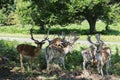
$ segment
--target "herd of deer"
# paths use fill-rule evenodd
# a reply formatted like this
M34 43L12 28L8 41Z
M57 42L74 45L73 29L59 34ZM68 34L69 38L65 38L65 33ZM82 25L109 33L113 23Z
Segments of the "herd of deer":
M34 57L37 57L40 52L41 49L43 44L47 41L49 43L47 47L45 49L45 57L47 66L47 70L49 70L50 66L49 66L51 61L53 61L53 59L59 59L62 64L63 68L65 68L65 66L64 59L67 53L72 52L73 48L73 44L80 38L78 37L76 32L70 32L70 33L67 38L67 40L65 34L66 33L62 32L62 38L58 37L51 40L48 37L50 29L48 29L47 34L42 41L37 41L39 40L34 39L33 34L33 29L30 29L31 38L35 43L36 45L37 43L37 46L33 46L28 44L21 44L16 47L18 48L16 48L19 54L20 58L21 70L24 71L23 61L21 60L23 60L23 56L27 56L30 57L31 62L30 66L31 64L31 70L32 68L32 61ZM104 65L106 64L106 70L108 74L108 69L110 65L110 62L111 52L110 48L105 45L105 44L101 39L100 41L100 36L101 35L97 34L95 36L97 40L97 42L95 43L91 41L91 36L88 36L88 40L91 44L89 48L84 50L82 50L83 64L83 69L86 70L86 63L89 62L94 63L92 64L96 63L99 74L100 72L102 76L104 76L103 71L103 69L102 71Z

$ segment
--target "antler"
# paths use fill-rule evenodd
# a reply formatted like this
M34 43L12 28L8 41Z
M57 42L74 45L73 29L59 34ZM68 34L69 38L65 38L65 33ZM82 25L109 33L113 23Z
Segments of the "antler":
M30 31L31 39L36 42L40 42L39 41L34 39L33 36L32 31L33 33L33 29L31 27Z
M104 45L104 40L103 42L100 38L100 34L96 34L95 36L97 40L99 43L103 43Z
M98 43L96 43L92 42L91 37L89 34L87 38L88 42L89 42L93 45L94 45L96 46L100 44ZM97 40L99 39L98 37Z
M69 34L68 41L73 44L80 38L76 36L78 35L77 34L75 30L74 32L72 32Z
M61 34L62 35L62 39L65 40L65 32L63 30Z
M102 46L105 45L104 41L100 40L100 34L96 34L95 36L99 45L98 47L98 51L101 51L102 50Z
M88 42L92 43L90 44L96 44L91 41L91 36L89 34L87 38Z
M50 28L49 26L47 33L48 34L44 36L44 39L46 40L50 39L48 37L50 29Z
M95 36L98 42L100 41L100 34L96 34Z

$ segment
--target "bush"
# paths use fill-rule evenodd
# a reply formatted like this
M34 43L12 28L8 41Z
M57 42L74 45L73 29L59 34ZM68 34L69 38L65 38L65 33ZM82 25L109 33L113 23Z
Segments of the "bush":
M18 54L17 56L16 48L15 48L17 44L17 42L13 41L15 42L6 41L0 40L0 56L5 56L6 57L11 61L19 62L18 61Z
M66 57L65 61L66 65L66 68L69 70L79 69L79 70L83 69L81 67L82 60L83 62L82 56L80 51L74 50L73 52L68 54Z
M6 16L3 12L3 10L0 10L0 24L5 24L6 18Z
M16 12L11 12L8 16L6 21L6 25L13 25L20 24L20 23L19 19L18 14L14 13Z

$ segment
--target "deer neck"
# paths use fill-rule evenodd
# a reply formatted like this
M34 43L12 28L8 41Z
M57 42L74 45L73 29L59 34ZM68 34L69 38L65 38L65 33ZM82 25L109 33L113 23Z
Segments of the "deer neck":
M43 46L37 46L34 51L37 55L41 50L41 47Z
M69 51L70 52L72 51L69 49L71 49L69 45L67 47L63 48L63 49L66 55Z

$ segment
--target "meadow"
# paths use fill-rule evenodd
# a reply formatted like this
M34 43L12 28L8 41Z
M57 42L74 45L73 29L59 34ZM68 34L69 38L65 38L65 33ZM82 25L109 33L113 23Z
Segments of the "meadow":
M61 33L63 30L66 34L66 35L70 33L71 31L75 31L77 32L79 37L80 37L80 40L86 40L87 36L85 35L89 35L89 26L87 22L88 21L84 21L80 24L70 24L66 26L62 26L62 27L59 25L57 25L51 26L50 32L50 36L52 39L54 34L61 35ZM120 28L119 23L114 24L110 25L108 26L110 26L110 30L108 31L105 30L105 26L106 26L103 22L99 21L96 24L96 31L101 34L101 36L102 40L106 41L115 42L119 42L120 40ZM24 25L26 26L22 27L19 25L13 25L11 26L1 26L0 29L0 36L2 36L6 37L4 36L8 37L6 36L13 37L30 37L29 35L29 31L31 27L28 25ZM38 28L40 27L36 26L33 26L35 37L42 38L43 38L46 33L47 33L47 29L43 31ZM92 39L95 40L95 38Z
M0 40L0 75L0 79L9 79L14 80L17 78L18 80L22 80L24 79L28 80L29 76L31 76L31 74L29 66L29 59L25 58L24 58L23 62L26 69L26 73L23 74L19 72L20 70L19 56L17 51L16 50L16 46L23 42L12 41ZM82 62L83 60L81 54L81 50L82 50L88 47L88 45L83 45L76 43L74 45L74 51L66 56L65 61L66 70L65 71L67 75L68 72L74 74L80 74L78 73L75 72L80 72L81 74L82 68ZM62 31L65 31L66 35L70 33L70 31L77 31L78 35L81 38L78 40L86 41L87 36L89 27L88 26L88 25L85 20L81 25L75 24L71 24L67 26L61 27L59 25L53 26L52 27L50 31L50 38L53 38L53 35L56 34L61 34ZM44 48L45 48L47 44L43 46L43 48L42 52L37 59L33 60L35 61L33 64L33 69L35 70L32 74L33 77L35 77L39 75L41 75L48 78L48 80L51 76L54 77L56 78L54 79L65 80L68 78L60 77L59 73L54 71L53 73L47 74L43 72L42 71L46 69L46 64L44 54ZM111 42L120 42L120 29L118 24L110 25L110 31L105 31L105 24L100 22L97 22L97 26L96 28L99 33L101 33L101 39L106 42L108 41ZM23 38L25 37L30 38L29 32L30 28L28 24L24 27L16 26L16 25L14 26L1 26L0 29L0 36L3 37L16 37ZM112 51L112 56L111 58L112 66L110 67L110 71L111 75L120 76L120 44L108 44ZM34 26L34 33L35 38L43 38L47 31L48 30L43 31L39 30L39 28L38 26ZM4 56L8 59L3 64L1 61L1 57ZM36 45L33 43L25 42L25 43L33 45ZM91 38L95 41L95 37ZM86 79L84 80L88 80L90 79ZM101 27L102 26L104 27Z

